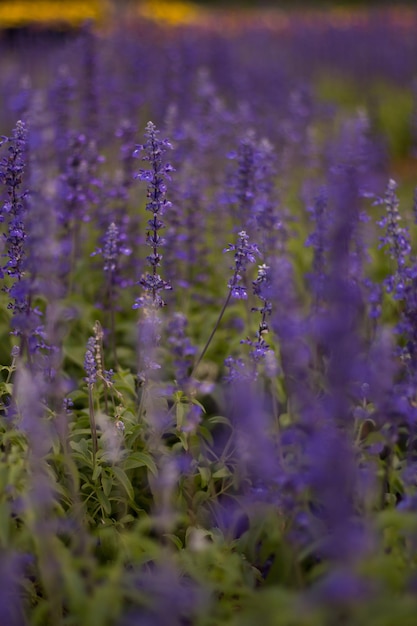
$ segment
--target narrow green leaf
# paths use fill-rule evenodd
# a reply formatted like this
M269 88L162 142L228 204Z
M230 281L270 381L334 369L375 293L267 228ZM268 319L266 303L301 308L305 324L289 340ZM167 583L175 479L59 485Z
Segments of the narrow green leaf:
M222 416L212 416L207 419L207 422L211 424L223 424L231 427L230 421L226 418Z
M107 497L110 493L113 485L113 481L112 480L107 474L103 472L101 476L101 483L105 494Z
M99 489L96 490L98 500L102 508L107 515L110 515L111 511L111 505L109 500L107 496L104 492Z
M211 475L211 473L209 469L205 467L199 467L198 470L201 477L201 485L202 487L206 487L210 479Z
M123 463L123 470L125 471L139 467L146 466L154 476L158 475L157 467L153 458L148 454L144 452L135 452L128 457Z
M113 469L114 474L119 482L122 486L126 492L130 500L134 500L134 491L132 485L125 472L118 466L114 466Z
M215 472L214 472L212 476L214 479L219 478L226 478L231 476L231 472L230 471L227 467L222 467L224 468L221 468Z
M179 549L177 550L182 550L183 548L184 547L182 542L179 537L173 534L167 533L166 533L162 536L165 537L174 543L174 545Z
M92 480L94 481L99 478L100 475L102 471L102 466L98 465L96 465L93 472L92 476Z
M11 515L10 508L7 502L0 502L0 544L3 548L8 546L10 537L10 523Z
M188 406L184 404L180 402L181 403L177 403L176 408L176 426L179 431L182 427L184 423L184 419L186 414L186 408Z

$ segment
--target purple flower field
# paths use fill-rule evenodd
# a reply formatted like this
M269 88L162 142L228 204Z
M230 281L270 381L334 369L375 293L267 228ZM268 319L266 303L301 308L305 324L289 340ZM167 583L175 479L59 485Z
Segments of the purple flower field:
M173 28L131 18L103 32L89 25L72 32L0 32L1 343L0 414L0 626L415 626L417 611L417 85L417 11L321 15L283 19L210 22Z

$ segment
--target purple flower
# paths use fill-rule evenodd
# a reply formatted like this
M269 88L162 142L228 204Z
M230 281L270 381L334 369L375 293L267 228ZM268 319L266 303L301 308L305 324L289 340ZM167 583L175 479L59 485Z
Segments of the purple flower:
M254 132L250 130L240 143L236 154L232 152L229 156L237 159L237 171L231 183L232 189L231 199L235 208L235 217L238 222L247 225L251 217L253 206L253 202L256 195L256 184L255 180L256 170L256 144Z
M6 236L6 244L8 261L3 268L9 276L18 280L22 278L25 267L25 246L26 234L24 221L26 213L25 198L27 194L22 188L23 176L26 167L27 133L26 125L22 121L18 121L11 138L4 137L0 145L5 143L9 143L7 156L0 161L0 182L7 188L7 199L2 208L0 216L0 221L8 220L8 232Z
M103 246L95 251L92 255L101 254L104 261L103 268L104 272L110 276L110 280L114 283L120 282L118 278L119 263L121 255L125 255L127 256L131 254L130 248L124 246L124 237L117 226L113 221L109 226L103 240Z
M87 345L84 361L84 369L86 373L85 380L89 386L93 386L97 380L97 374L96 351L96 341L94 337L90 337L88 340Z
M120 199L127 200L129 196L129 190L132 184L134 156L134 138L136 131L136 127L130 120L124 119L120 124L115 134L117 138L121 140L119 159L121 167L121 171L119 173L119 178L118 195Z
M69 132L71 111L71 104L74 100L75 82L71 76L68 67L64 66L60 66L58 70L58 75L52 87L50 95L51 99L54 103L53 112L55 124L55 145L59 169L63 173L66 163L66 153L67 149Z
M0 182L4 184L7 190L7 199L2 208L0 219L7 222L7 233L4 234L6 253L8 260L0 270L1 276L8 275L13 281L3 288L10 296L8 307L13 313L11 324L13 334L21 339L22 345L28 354L32 354L40 347L45 347L43 329L39 322L40 311L31 307L30 303L33 290L33 278L30 274L29 270L35 275L36 267L29 267L27 226L28 216L27 193L22 187L26 164L27 142L27 128L23 122L18 121L11 138L3 138L2 144L8 143L8 154L0 162Z
M166 197L166 186L164 180L170 180L170 173L175 170L170 164L164 162L164 153L173 146L165 139L158 139L159 132L152 122L148 122L145 134L148 142L137 147L136 153L145 152L141 159L150 163L151 170L140 169L136 177L147 183L147 199L146 210L154 214L148 221L149 230L146 239L147 245L151 247L152 251L147 257L147 262L153 272L144 274L139 281L145 292L151 294L153 305L160 308L166 304L158 292L164 290L171 290L172 286L157 273L162 257L158 249L166 242L158 232L165 227L161 217L171 204ZM141 308L144 304L144 298L138 297L133 308Z
M243 274L246 270L248 263L255 263L256 257L261 255L256 244L249 243L249 237L245 230L238 233L239 239L237 244L229 244L229 247L224 250L224 252L233 251L235 252L234 259L235 257L234 273L228 284L232 297L239 299L247 299L247 288L241 284Z
M179 386L182 388L189 378L188 373L193 361L194 356L196 352L196 348L192 345L190 339L186 336L186 331L188 323L186 316L182 313L175 313L168 324L167 329L169 335L168 342L171 347L172 354L174 359L175 377Z
M111 272L113 275L117 268L118 259L120 252L120 237L119 230L113 221L107 230L102 251L104 262L103 268L105 272Z
M24 604L22 600L22 595L21 586L24 579L26 566L31 560L30 554L23 554L6 550L2 547L0 562L0 622L12 626L20 626L27 623L24 614Z
M254 214L256 226L261 235L262 247L267 259L271 255L278 249L282 249L288 236L282 217L281 212L277 210L279 203L275 189L275 179L277 174L277 170L275 161L276 157L274 149L272 145L267 139L263 139L257 144L255 182L256 196L254 202Z
M236 382L241 382L245 381L249 383L253 381L255 376L252 368L249 368L247 364L242 358L229 356L224 361L224 366L227 368L228 372L224 377L224 381L229 384Z
M270 273L270 267L265 264L258 266L258 274L256 279L252 282L254 295L261 300L262 306L252 308L252 312L259 312L261 317L255 342L250 339L243 340L240 342L250 346L249 358L251 359L255 374L256 374L259 364L264 362L267 367L267 373L270 372L276 375L277 367L274 363L275 357L265 339L269 331L269 326L266 318L271 315L272 307L272 283Z
M385 235L380 238L381 243L380 247L386 247L390 258L396 262L396 270L394 274L390 276L384 281L388 292L393 292L396 298L401 298L407 281L410 276L408 267L407 267L411 250L410 238L408 229L400 226L401 217L399 211L399 202L396 194L397 184L392 178L388 184L383 201L386 209L386 215L377 223L383 228L385 228Z
M321 303L324 293L324 285L326 274L326 259L329 248L329 226L328 205L327 190L322 188L315 199L313 207L309 211L315 224L315 229L308 237L305 245L313 247L314 252L313 261L313 270L309 277L316 300L317 304Z

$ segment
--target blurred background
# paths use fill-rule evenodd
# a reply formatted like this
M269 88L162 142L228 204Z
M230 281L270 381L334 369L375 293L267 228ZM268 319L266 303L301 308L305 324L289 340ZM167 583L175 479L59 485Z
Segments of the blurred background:
M342 11L346 14L364 9L378 10L391 9L405 9L416 8L416 0L256 0L64 0L0 0L0 32L28 27L43 30L51 29L70 30L81 26L89 21L96 25L111 28L125 18L144 18L148 20L178 24L204 20L220 11L225 14L244 15L255 11L260 14L266 11L275 13L290 12L314 12L321 9L332 13Z

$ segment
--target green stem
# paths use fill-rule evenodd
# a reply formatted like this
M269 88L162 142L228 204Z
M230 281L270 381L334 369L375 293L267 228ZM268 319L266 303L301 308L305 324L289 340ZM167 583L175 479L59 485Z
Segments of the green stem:
M93 402L92 385L89 385L88 388L89 410L90 428L91 428L93 449L93 464L95 467L96 455L98 448L98 442L96 424L95 419Z
M193 378L199 365L204 357L211 342L219 326L226 309L231 299L232 290L230 287L228 295L226 299L220 312L219 316L213 329L193 369L191 373L191 378Z

